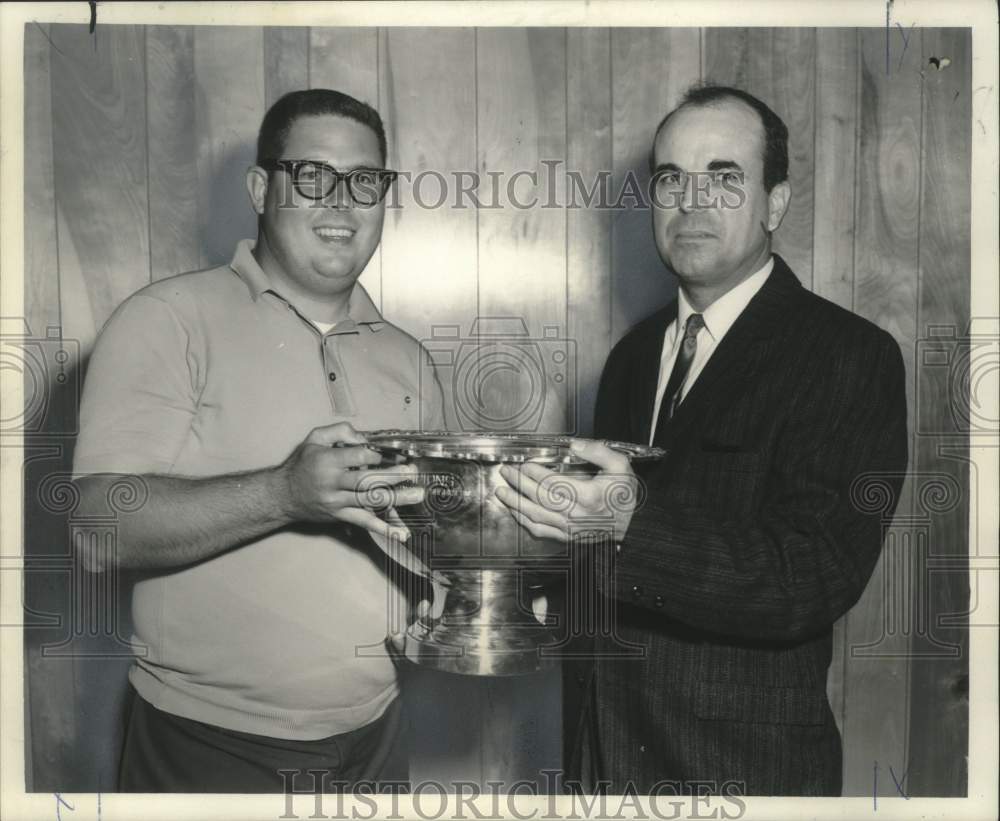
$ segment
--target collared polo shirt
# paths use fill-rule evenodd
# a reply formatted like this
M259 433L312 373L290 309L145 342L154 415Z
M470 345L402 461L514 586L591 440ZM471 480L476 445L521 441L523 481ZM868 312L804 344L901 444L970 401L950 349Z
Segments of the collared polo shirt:
M230 265L156 281L126 300L109 319L95 346L86 376L74 468L75 475L115 472L203 477L270 467L284 461L314 428L346 420L358 429L444 429L441 389L419 342L383 319L361 285L353 287L348 316L324 334L274 289L243 240ZM134 642L144 648L129 676L140 695L159 709L224 728L279 738L316 739L355 729L377 719L398 692L394 667L382 644L399 593L383 572L383 558L363 531L336 524L289 526L197 564L164 572L136 583L133 595Z

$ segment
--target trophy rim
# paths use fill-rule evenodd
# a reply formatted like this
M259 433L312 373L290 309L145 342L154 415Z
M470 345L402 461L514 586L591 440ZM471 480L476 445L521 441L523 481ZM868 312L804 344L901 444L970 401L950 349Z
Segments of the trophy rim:
M632 462L649 461L662 459L666 452L661 448L614 440L592 439L556 434L541 434L486 431L465 432L383 429L363 433L368 441L367 446L385 455L412 458L436 458L484 462L562 464L581 465L590 463L570 449L571 441L598 442L627 457Z

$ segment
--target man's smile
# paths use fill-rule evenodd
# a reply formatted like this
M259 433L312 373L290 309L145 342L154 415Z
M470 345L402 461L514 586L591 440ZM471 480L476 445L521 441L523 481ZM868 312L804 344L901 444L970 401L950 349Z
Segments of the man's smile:
M346 244L350 242L356 233L356 229L346 226L317 226L312 229L314 233L323 243L338 244Z

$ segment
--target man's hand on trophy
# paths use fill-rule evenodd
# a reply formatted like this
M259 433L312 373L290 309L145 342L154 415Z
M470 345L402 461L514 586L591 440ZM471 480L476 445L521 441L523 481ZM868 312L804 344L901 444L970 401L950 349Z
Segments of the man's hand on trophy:
M639 483L627 457L596 441L574 440L571 445L573 453L597 466L601 470L591 478L557 473L538 464L504 465L500 472L510 488L498 488L496 495L518 522L537 538L550 538L565 542L581 538L603 537L618 542L624 538L637 503Z
M411 485L417 469L406 464L381 467L383 456L366 446L367 438L346 422L315 428L284 462L271 471L272 488L287 521L324 521L337 520L364 528L375 536L405 541L411 534L393 507L416 504L424 499L424 489Z

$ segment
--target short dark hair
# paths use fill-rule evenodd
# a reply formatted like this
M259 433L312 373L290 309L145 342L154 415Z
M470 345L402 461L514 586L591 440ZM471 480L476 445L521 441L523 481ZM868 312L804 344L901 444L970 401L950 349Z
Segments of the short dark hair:
M699 84L688 89L681 101L676 107L666 114L657 127L654 136L654 143L659 134L673 115L685 108L716 105L727 100L737 100L747 105L757 113L762 123L764 135L763 180L766 192L770 192L776 184L787 180L788 172L788 129L780 117L761 100L745 91L734 87L711 84Z
M289 92L276 101L267 111L260 126L257 143L257 162L267 159L277 159L281 158L288 135L295 121L302 117L325 115L338 116L353 120L370 128L377 137L381 159L385 165L387 154L387 144L383 122L378 112L367 104L339 91L321 88Z

